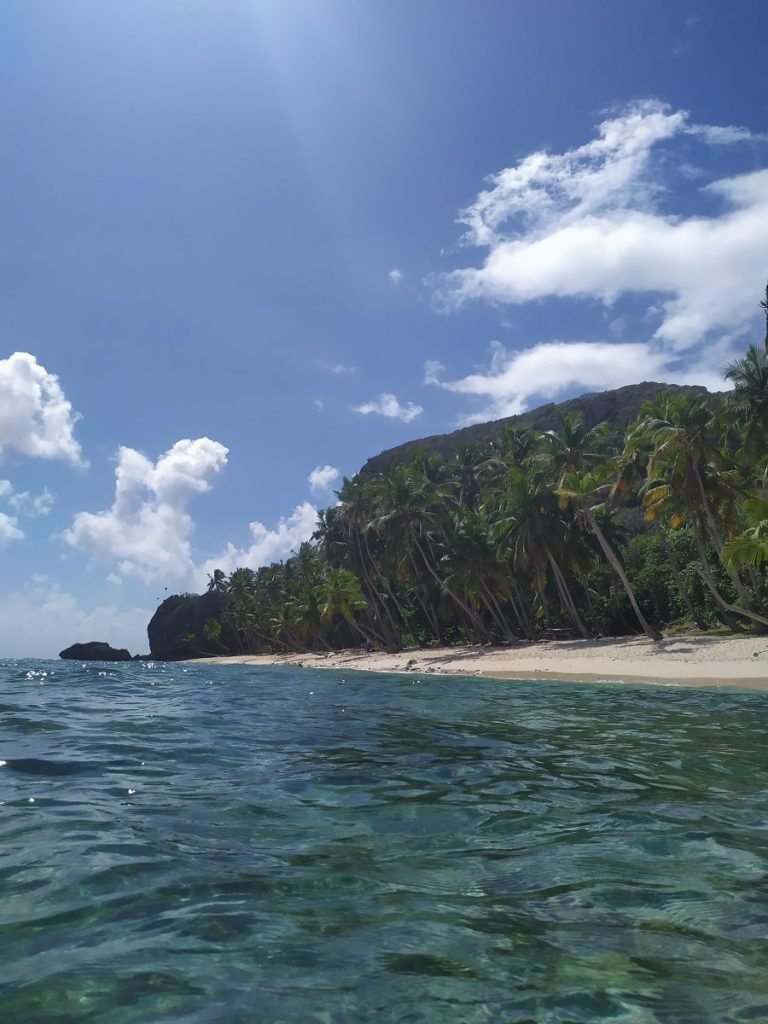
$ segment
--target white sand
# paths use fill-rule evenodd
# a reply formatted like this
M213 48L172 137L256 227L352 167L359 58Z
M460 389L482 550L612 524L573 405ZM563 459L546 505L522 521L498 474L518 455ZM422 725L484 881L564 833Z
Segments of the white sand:
M481 676L508 679L530 679L607 680L703 686L726 685L768 690L768 636L705 637L676 637L654 642L644 637L594 640L550 641L506 647L471 646L406 650L395 654L350 650L328 654L250 655L197 659L204 663L262 665L292 665L309 668L357 670L376 672Z

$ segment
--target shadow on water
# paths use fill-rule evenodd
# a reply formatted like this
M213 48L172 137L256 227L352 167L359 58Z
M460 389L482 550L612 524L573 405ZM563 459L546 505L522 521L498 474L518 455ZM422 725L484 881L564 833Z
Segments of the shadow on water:
M0 763L6 770L26 775L49 777L57 777L87 774L103 770L103 766L97 762L75 761L58 761L42 758L31 757L27 758L10 758Z

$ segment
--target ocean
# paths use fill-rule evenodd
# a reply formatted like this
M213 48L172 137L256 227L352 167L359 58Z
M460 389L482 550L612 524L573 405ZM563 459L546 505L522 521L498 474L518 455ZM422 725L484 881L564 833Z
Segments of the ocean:
M196 1024L595 1024L695 1024L768 1021L768 696L755 692L554 682L518 682L181 664L0 661L0 1018L3 1023Z

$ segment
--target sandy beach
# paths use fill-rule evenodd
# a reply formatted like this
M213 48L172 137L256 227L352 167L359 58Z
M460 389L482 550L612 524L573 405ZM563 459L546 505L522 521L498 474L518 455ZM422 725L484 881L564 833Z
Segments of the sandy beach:
M565 679L581 681L603 680L698 686L732 686L768 690L768 636L710 637L697 635L692 637L678 636L654 642L644 637L616 638L593 640L549 641L505 647L476 646L411 649L393 653L352 650L331 653L228 656L197 660L215 664L290 665L306 668L354 670L382 673L409 673L480 676L503 679Z

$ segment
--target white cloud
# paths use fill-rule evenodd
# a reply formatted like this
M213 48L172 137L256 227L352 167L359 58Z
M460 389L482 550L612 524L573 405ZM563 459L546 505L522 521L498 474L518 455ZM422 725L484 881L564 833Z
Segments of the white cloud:
M441 369L429 363L425 369L426 382L490 400L485 409L469 416L475 420L522 410L533 396L553 398L570 387L605 388L654 377L672 381L696 381L723 388L721 368L732 357L736 345L758 324L757 302L765 278L768 229L768 169L752 171L696 186L710 213L678 216L669 210L677 189L692 190L689 155L694 147L754 142L762 138L741 127L695 125L686 113L649 99L631 106L603 121L594 140L560 155L537 151L491 177L489 185L459 217L467 229L463 242L488 249L484 262L433 278L436 304L449 311L473 300L515 305L559 297L613 305L626 296L645 297L646 311L632 322L623 308L612 320L622 328L617 342L586 340L543 342L517 354L499 353L488 370L450 382L441 381Z
M320 492L330 490L334 484L340 480L341 474L339 469L326 464L325 466L318 466L310 472L308 479L309 487L312 492Z
M768 234L768 170L759 170L710 183L704 191L721 200L724 208L716 215L680 217L660 210L662 196L668 199L665 176L675 162L663 159L672 140L681 145L687 138L707 143L730 144L755 138L745 128L691 125L686 112L672 110L657 101L644 101L601 123L596 140L563 154L536 152L490 178L491 185L460 216L467 229L465 242L489 249L483 266L460 269L437 278L437 301L450 310L474 298L504 303L522 303L552 297L595 299L609 304L626 294L644 294L659 305L659 321L653 339L682 351L700 342L711 331L745 331L754 320L755 295L765 274L765 239Z
M4 513L0 512L0 548L11 542L16 540L20 540L24 538L24 534L22 530L18 528L17 519Z
M358 371L358 367L349 364L341 363L330 363L320 360L316 360L314 365L326 372L336 376L349 375L355 375Z
M571 388L586 391L611 389L644 380L703 385L711 389L721 389L725 386L719 368L722 364L715 354L712 363L703 361L688 369L677 368L665 354L648 343L617 343L595 341L591 342L556 342L542 343L518 352L510 352L497 342L491 345L491 357L487 369L453 381L442 380L433 372L427 371L427 381L450 391L483 399L482 409L459 418L463 425L519 414L529 408L533 397L540 401L551 401L562 391Z
M389 271L388 276L389 280L394 286L398 286L401 282L403 278L403 274L398 268L394 268Z
M146 581L157 579L182 582L191 578L194 572L189 539L194 524L186 509L191 498L210 489L210 480L226 466L228 449L209 438L180 440L154 463L138 451L123 446L118 451L115 497L112 507L98 513L81 512L76 515L72 527L64 533L64 539L71 545L87 552L98 560L108 561L117 560L120 574L137 576Z
M31 517L35 517L48 514L53 504L53 497L46 488L42 493L34 497L28 492L14 492L12 484L9 480L0 479L0 499L5 500L16 513ZM19 526L17 518L0 511L0 548L13 541L23 539L25 535Z
M409 402L401 405L395 395L390 393L382 393L376 401L369 401L357 407L353 410L363 415L378 414L390 418L399 419L406 423L411 422L423 412L423 408L419 405Z
M321 414L324 412L324 405L323 401L319 399L314 399L313 405L316 411Z
M425 363L424 372L424 384L441 384L440 375L445 371L445 367L440 361L434 360L429 360Z
M33 496L27 491L13 493L9 498L9 503L17 512L33 517L48 516L55 502L54 497L46 487L40 494Z
M316 507L306 501L296 507L289 516L281 518L275 528L270 530L262 522L255 521L248 524L252 542L248 548L238 548L229 542L225 550L219 555L207 560L197 571L198 585L202 587L216 568L230 574L235 568L246 567L254 569L286 558L304 542L310 539L317 525L318 512Z
M105 641L116 647L126 647L132 654L146 652L148 648L146 627L153 611L143 608L96 607L84 610L73 596L38 576L29 586L0 600L0 647L5 657L17 658L28 657L43 658L56 657L60 650L76 642Z
M78 466L84 465L80 446L74 436L75 423L79 417L67 400L56 376L50 373L29 353L17 352L0 361L0 456L11 452L30 457L48 459L61 459Z

